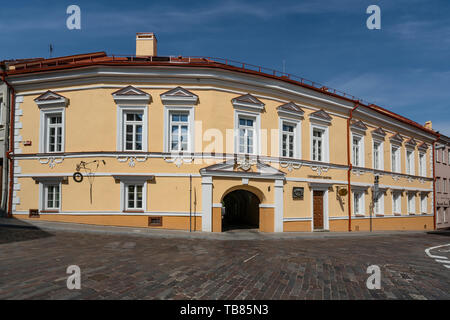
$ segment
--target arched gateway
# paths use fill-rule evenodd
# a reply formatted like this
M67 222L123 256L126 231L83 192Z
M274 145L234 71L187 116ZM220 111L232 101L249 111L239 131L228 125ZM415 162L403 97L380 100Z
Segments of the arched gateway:
M259 198L253 193L246 190L239 189L229 192L223 199L222 230L225 231L236 229L259 229L260 217L259 208L260 202Z
M231 159L221 163L212 165L200 170L202 178L202 230L217 232L239 229L255 229L265 232L283 232L283 199L284 173L255 159Z

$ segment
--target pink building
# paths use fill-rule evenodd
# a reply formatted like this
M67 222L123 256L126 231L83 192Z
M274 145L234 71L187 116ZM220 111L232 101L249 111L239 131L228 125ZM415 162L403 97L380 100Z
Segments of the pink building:
M436 187L436 229L450 228L450 138L441 134L441 137L435 145L435 165Z

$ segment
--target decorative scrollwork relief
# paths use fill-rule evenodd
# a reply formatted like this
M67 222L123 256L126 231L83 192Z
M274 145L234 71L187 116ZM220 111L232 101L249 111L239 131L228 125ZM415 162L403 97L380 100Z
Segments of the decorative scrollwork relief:
M302 165L303 164L290 161L286 161L286 162L283 161L279 163L282 168L287 168L290 173L291 171L292 173L293 169L298 169L302 167Z
M126 157L117 156L117 160L122 163L129 161L128 162L129 167L135 167L137 161L138 162L144 162L146 161L148 157L146 156L141 157L137 156L124 156Z
M39 162L42 164L48 164L50 168L53 168L58 164L62 163L64 160L64 158L62 157L58 157L50 156L52 157L43 158L39 158Z
M178 169L184 163L190 163L193 161L193 157L191 156L187 157L176 155L178 156L172 157L164 157L164 160L169 163L174 163L177 167Z
M329 167L325 166L311 166L311 169L316 172L320 176L323 172L327 172L329 169Z

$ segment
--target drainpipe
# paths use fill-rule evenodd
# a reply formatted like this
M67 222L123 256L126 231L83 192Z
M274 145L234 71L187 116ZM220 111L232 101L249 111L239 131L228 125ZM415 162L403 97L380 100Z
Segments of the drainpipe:
M352 166L350 152L350 123L353 116L353 111L357 109L360 105L358 100L354 107L350 110L349 117L347 121L347 156L348 170L347 174L348 184L348 231L350 232L352 231L351 226L351 174Z
M10 115L10 128L9 132L10 140L9 150L7 151L6 156L9 160L9 191L7 209L8 217L12 217L12 208L13 186L14 171L13 159L12 155L14 148L14 131L15 109L15 91L13 87L6 81L5 76L5 72L2 75L2 80L8 87L11 91L11 95L9 107Z
M435 145L440 138L440 134L438 134L438 138L433 142L432 147L432 156L433 162L432 160L433 166L433 226L434 226L433 230L436 230L436 185L435 166Z

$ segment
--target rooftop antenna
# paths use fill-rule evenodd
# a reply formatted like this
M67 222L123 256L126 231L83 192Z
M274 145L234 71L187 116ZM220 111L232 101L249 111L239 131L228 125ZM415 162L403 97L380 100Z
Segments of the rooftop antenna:
M286 61L284 60L282 61L283 65L283 74L285 74L285 65Z
M50 59L52 57L53 47L52 43L51 45L50 43L49 47Z

